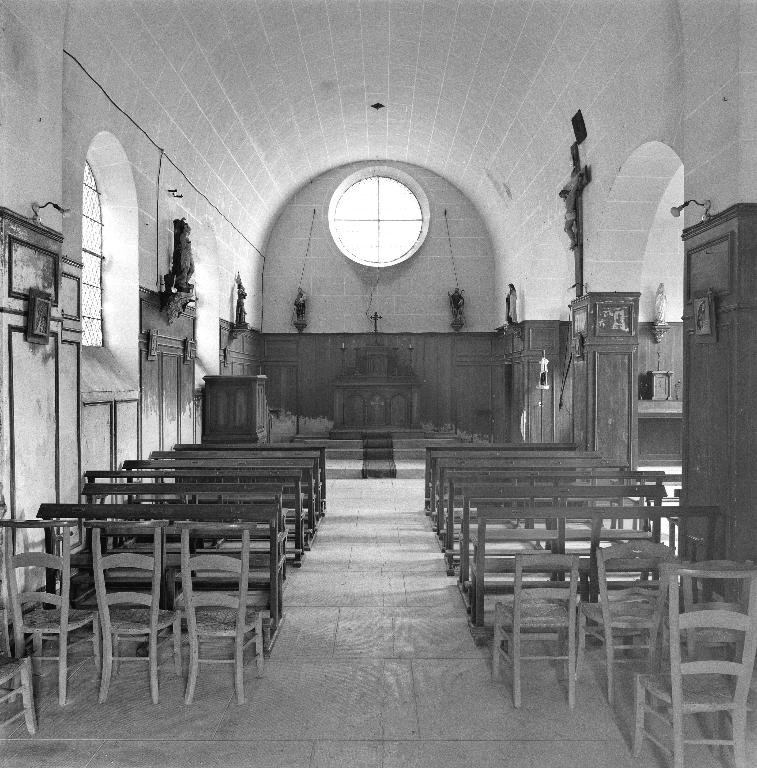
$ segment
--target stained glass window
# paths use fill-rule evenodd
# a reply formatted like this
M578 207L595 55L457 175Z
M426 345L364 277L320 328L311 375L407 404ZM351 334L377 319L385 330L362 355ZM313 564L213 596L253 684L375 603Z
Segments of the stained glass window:
M102 239L103 230L100 197L94 175L89 164L85 163L83 186L82 225L82 257L83 261L82 282L82 343L87 346L103 346L102 306L102 264L103 260Z

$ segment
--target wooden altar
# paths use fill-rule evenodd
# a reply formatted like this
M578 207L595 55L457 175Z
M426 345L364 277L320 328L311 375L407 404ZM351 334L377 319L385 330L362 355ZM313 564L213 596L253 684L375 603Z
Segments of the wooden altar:
M419 385L413 374L410 362L399 360L399 349L377 344L355 349L355 366L337 379L334 384L334 429L389 430L420 430Z

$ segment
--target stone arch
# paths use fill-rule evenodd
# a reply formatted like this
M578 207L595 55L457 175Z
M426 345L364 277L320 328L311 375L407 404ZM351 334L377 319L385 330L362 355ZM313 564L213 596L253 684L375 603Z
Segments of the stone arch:
M653 320L654 294L659 283L664 282L668 301L667 320L679 320L683 309L683 243L681 239L684 217L673 218L670 208L683 202L684 186L684 169L680 156L664 142L650 141L638 146L623 163L613 183L603 210L598 230L599 246L585 263L584 278L591 291L635 290L640 290L640 321Z
M126 371L134 372L138 370L138 341L140 329L139 310L139 227L137 193L131 164L119 140L109 131L101 131L94 136L86 152L86 160L93 169L100 191L103 222L103 316L104 346L117 360Z

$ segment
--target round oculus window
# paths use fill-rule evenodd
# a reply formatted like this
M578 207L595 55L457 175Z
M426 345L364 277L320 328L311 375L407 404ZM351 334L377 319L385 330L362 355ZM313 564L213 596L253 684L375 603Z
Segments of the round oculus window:
M393 168L367 168L345 179L333 195L329 210L329 225L335 242L344 255L360 264L373 267L385 267L400 263L414 254L422 244L428 230L428 201L420 186L408 175Z

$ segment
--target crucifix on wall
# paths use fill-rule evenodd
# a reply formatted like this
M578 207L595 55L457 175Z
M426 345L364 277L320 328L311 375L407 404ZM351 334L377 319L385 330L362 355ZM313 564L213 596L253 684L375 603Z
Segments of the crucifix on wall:
M374 326L373 332L376 334L378 333L378 328L377 326L378 320L383 319L381 315L379 315L377 311L374 311L373 315L370 316L370 319L373 320Z
M565 219L564 230L570 238L570 248L574 254L576 298L582 296L584 291L583 272L583 219L582 200L583 190L591 180L591 170L589 166L580 167L580 161L578 143L574 142L571 147L572 168L569 182L559 191L559 197L565 202Z

